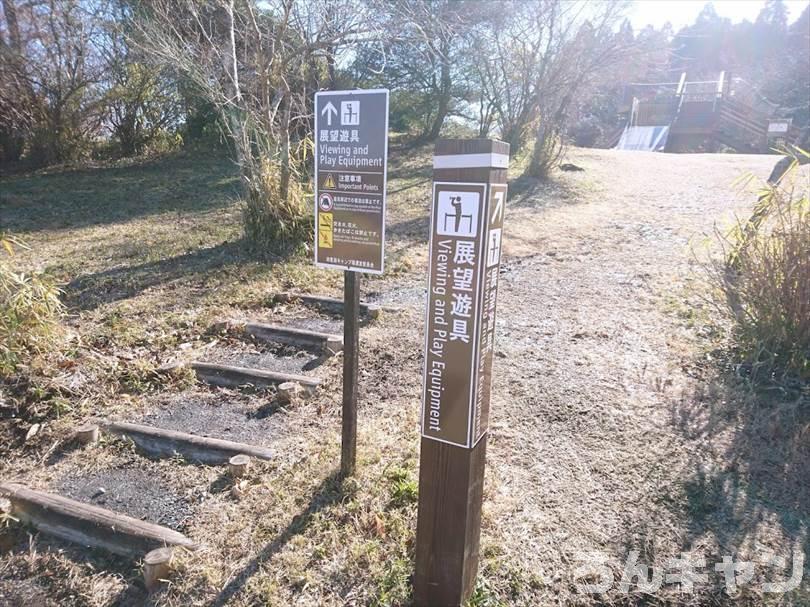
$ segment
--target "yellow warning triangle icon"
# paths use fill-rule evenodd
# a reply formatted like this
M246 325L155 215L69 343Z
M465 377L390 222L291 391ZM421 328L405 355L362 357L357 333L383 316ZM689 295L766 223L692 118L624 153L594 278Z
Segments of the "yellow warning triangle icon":
M335 187L335 182L332 174L328 174L325 180L324 185L323 187L329 189L334 189Z

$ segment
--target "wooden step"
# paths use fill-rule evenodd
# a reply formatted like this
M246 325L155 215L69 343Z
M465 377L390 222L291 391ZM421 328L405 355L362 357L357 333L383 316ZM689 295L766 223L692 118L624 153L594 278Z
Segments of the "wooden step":
M152 550L166 546L181 546L191 549L195 548L194 542L182 534L159 525L143 521L96 506L80 502L57 495L29 489L17 483L0 483L0 494L11 502L13 516L43 532L80 545L101 548L122 556L139 558Z
M293 345L309 349L316 349L324 354L333 355L343 350L343 338L338 335L315 331L273 324L249 322L243 325L244 332L261 341Z
M213 385L223 387L237 388L243 386L250 385L260 388L264 388L288 382L296 382L306 389L313 391L320 383L320 379L307 376L277 372L267 370L225 365L213 363L193 362L189 366L193 369L200 380Z
M178 455L189 461L212 465L227 463L232 456L243 454L263 460L273 460L273 452L263 447L220 439L212 438L154 427L124 422L106 422L102 426L107 432L130 438L138 447L148 454L157 457L171 457Z

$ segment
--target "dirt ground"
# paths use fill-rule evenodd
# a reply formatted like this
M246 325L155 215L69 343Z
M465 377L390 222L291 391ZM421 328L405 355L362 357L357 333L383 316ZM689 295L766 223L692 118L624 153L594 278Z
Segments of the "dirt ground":
M592 186L592 195L583 201L576 195L548 208L538 217L518 199L505 240L508 262L501 286L499 310L500 357L494 371L496 396L491 444L489 522L513 559L554 588L571 587L572 565L589 553L602 553L616 573L615 589L629 551L639 551L638 562L658 567L685 551L707 560L709 576L694 601L721 600L722 579L711 568L723 555L760 561L769 550L789 557L792 547L807 553L810 506L810 468L807 446L793 454L778 445L800 445L785 435L763 436L745 422L749 413L738 394L729 394L703 335L708 326L692 257L715 224L727 228L734 210L743 215L753 195L736 193L731 181L746 170L764 178L773 164L769 157L639 154L615 152L581 152L576 161L586 169L576 186ZM766 579L775 572L759 564L757 574ZM808 601L806 576L802 600Z
M709 303L695 256L716 225L723 227L751 207L756 188L739 189L733 181L746 171L764 179L776 161L773 156L677 155L574 149L569 159L586 170L556 175L552 185L517 179L510 183L499 294L492 413L485 487L481 570L472 605L810 605L810 575L801 555L810 553L810 423L806 405L763 399L744 390L727 361L723 329ZM168 588L147 599L134 565L52 541L10 525L0 546L0 597L35 597L60 605L408 605L415 530L419 406L430 172L425 155L396 159L391 172L388 276L364 281L364 297L405 308L363 328L358 476L341 483L335 474L339 453L340 355L306 371L325 380L316 398L288 407L273 406L272 395L181 384L155 387L118 397L92 413L266 445L279 454L277 460L257 467L241 500L232 498L221 470L174 461L150 461L119 440L85 450L62 448L68 425L55 422L46 439L9 457L0 467L2 475L178 528L204 546L183 558L181 573ZM310 360L302 353L270 351L205 331L211 318L290 320L334 330L336 319L291 306L270 306L266 291L243 286L238 302L198 300L192 313L172 320L181 336L157 346L135 340L123 349L158 364L179 357L273 366L282 358L290 371ZM671 576L678 568L672 560L688 552L701 575L690 593L666 576L659 589L623 591L619 583L628 556ZM213 279L196 275L191 285L155 285L80 312L80 330L111 315L122 300L141 314L170 290L187 289L199 295ZM754 562L754 579L733 598L713 565L725 556ZM763 593L762 584L788 579L797 562L803 580L789 595ZM307 270L285 270L284 287L307 285ZM608 591L589 595L581 586L598 581L599 565ZM316 282L320 293L338 295L336 279ZM133 481L143 488L142 495L129 495Z

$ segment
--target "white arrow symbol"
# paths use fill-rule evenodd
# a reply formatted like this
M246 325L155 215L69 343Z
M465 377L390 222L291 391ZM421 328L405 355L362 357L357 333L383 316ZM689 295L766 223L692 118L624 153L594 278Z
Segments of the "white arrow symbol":
M497 221L499 216L502 216L503 211L503 207L504 193L501 191L495 193L495 200L496 204L491 220L491 224Z
M331 126L332 114L337 115L338 111L331 101L322 109L322 115L327 115L327 122L328 126Z

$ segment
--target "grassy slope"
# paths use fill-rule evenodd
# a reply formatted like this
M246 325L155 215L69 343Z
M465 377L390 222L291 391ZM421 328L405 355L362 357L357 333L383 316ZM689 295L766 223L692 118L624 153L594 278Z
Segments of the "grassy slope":
M244 256L241 245L241 217L236 170L229 160L215 156L179 155L122 167L35 174L5 179L0 197L0 225L26 240L32 249L18 252L17 263L22 270L42 270L54 276L62 285L74 328L95 328L108 322L115 324L116 333L107 336L123 346L132 341L146 338L173 314L186 315L220 303L255 301L264 288L315 279L318 274L299 259L262 263ZM322 272L318 278L328 283L332 277Z

